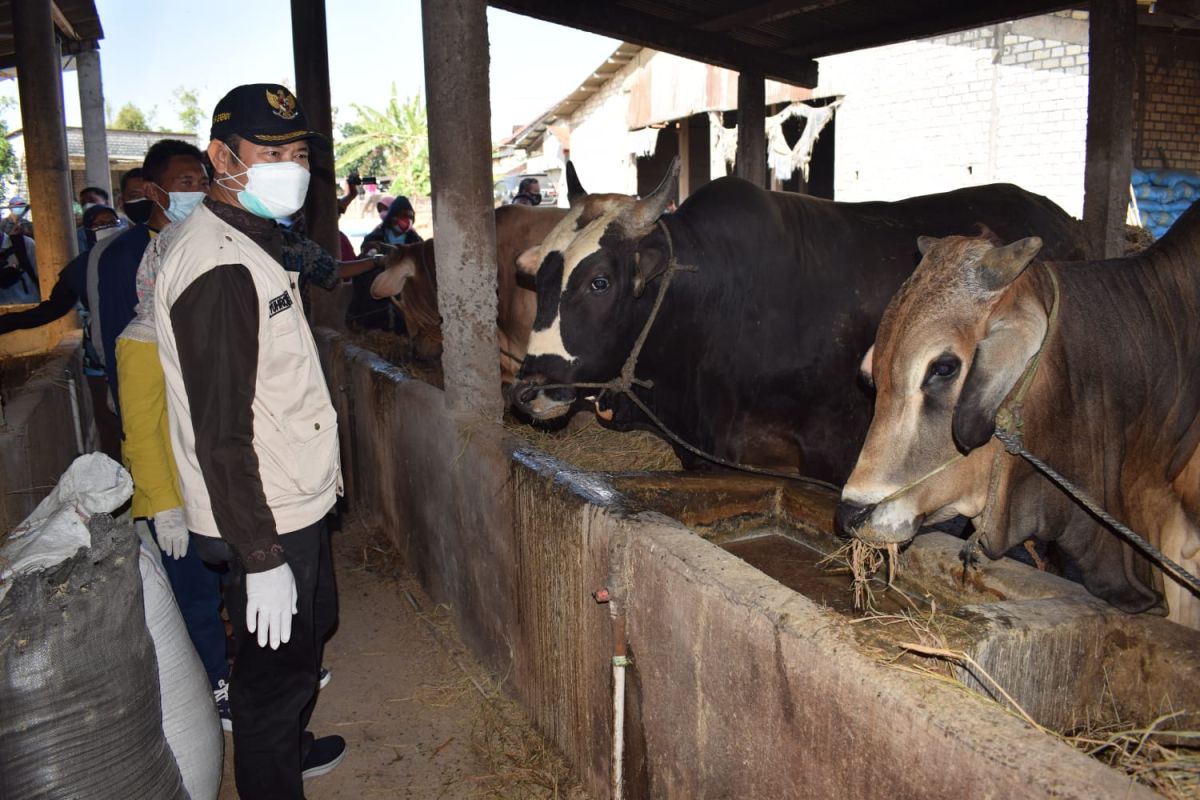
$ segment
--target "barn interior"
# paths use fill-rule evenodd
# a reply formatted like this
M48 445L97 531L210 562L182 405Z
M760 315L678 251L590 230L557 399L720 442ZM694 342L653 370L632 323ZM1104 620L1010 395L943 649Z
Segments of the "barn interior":
M950 630L928 639L909 627L857 622L845 575L833 581L814 565L833 551L833 494L761 477L581 469L504 428L496 342L491 336L496 294L488 106L488 5L737 70L738 176L766 185L764 80L814 87L818 57L1076 7L1090 11L1091 60L1084 221L1096 257L1121 253L1129 179L1138 142L1137 69L1148 48L1195 48L1200 37L1194 0L1095 3L824 0L611 0L584 4L529 0L424 0L424 25L434 216L442 264L438 302L461 311L444 322L443 388L433 387L358 345L341 331L346 296L317 299L313 323L341 424L347 504L372 516L436 602L447 604L466 643L568 759L593 797L975 796L983 784L995 795L1039 797L1155 796L1122 773L1078 752L1042 729L1069 731L1112 708L1142 726L1177 710L1179 731L1200 721L1200 635L1159 618L1121 615L1070 582L1004 559L964 571L956 539L931 533L909 551L896 589L878 586L882 613L923 619L940 609ZM81 71L104 33L92 0L1 0L0 67L20 72L22 122L31 145L29 192L39 215L38 246L47 263L66 263L75 248L61 94L62 55L78 56ZM70 320L0 340L2 503L10 527L37 504L28 487L50 485L80 451L92 406L80 372L78 327ZM326 17L337 5L291 0L297 93L326 134L332 131ZM950 673L975 693L882 662L915 637L923 644L968 655ZM315 240L336 253L333 163L315 163L306 212ZM478 126L458 124L466 106L480 109ZM44 296L57 276L40 275Z

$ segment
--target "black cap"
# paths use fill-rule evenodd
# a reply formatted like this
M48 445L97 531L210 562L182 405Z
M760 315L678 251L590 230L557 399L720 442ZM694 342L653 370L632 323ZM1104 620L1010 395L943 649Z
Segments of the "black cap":
M210 135L212 139L223 140L234 134L259 145L282 145L305 139L315 139L323 143L327 138L310 127L306 114L295 96L287 87L276 84L250 84L235 87L219 101L214 110Z

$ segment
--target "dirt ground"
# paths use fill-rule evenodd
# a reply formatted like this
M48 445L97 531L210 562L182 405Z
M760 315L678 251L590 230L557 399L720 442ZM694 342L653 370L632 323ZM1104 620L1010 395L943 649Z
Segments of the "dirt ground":
M351 518L332 536L340 603L340 627L326 647L324 662L333 675L319 699L310 728L318 736L337 733L347 739L348 755L334 771L305 783L308 800L355 800L399 798L560 798L586 800L562 758L531 728L521 709L500 693L497 678L482 668L464 648L445 608L436 607L409 576L385 537ZM232 774L232 736L226 733L225 774L219 800L237 799Z

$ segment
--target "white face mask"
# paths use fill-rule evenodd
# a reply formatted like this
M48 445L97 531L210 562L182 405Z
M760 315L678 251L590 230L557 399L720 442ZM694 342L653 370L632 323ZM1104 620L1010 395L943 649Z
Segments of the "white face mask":
M124 226L116 225L103 228L94 231L95 238L97 242L103 241L122 232Z
M247 211L264 218L273 219L290 216L303 206L311 176L309 170L294 161L261 163L248 166L230 149L231 155L246 168L244 172L215 179L224 187L237 192L237 199ZM244 187L223 183L243 176L247 177Z

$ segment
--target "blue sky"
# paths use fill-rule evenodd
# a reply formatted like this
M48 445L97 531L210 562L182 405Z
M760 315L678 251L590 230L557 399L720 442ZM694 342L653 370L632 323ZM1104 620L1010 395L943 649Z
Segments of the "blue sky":
M171 130L180 127L172 92L181 85L197 90L206 115L227 90L240 83L288 81L294 85L289 0L157 0L95 0L106 35L100 46L105 99L114 112L128 101L153 114L154 127ZM620 42L495 9L489 9L493 139L502 138L512 127L529 121L579 84ZM369 2L362 0L326 0L331 70L332 99L340 122L353 117L352 104L371 106L385 103L393 81L401 98L424 90L420 0ZM68 125L79 125L79 101L74 72L64 73L64 101ZM15 81L0 82L0 96L16 97ZM11 130L21 126L15 109L5 116Z

